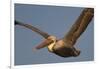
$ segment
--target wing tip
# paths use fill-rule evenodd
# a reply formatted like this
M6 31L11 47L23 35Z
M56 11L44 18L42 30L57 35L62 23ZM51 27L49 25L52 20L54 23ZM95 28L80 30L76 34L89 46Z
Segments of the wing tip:
M19 24L19 22L15 20L15 25Z

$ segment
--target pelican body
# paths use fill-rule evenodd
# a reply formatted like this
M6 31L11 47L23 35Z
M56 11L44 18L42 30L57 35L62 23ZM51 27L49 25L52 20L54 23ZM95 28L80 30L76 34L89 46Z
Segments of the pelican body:
M28 24L25 24L16 20L15 21L15 25L18 25L23 26L29 29L30 29L35 32L39 34L45 38L45 39L42 43L35 47L35 49L39 50L40 49L46 47L48 48L49 52L54 53L59 56L64 57L74 57L79 56L80 52L80 50L76 49L75 46L74 46L81 34L84 32L91 21L94 15L94 9L92 8L85 8L85 10L84 8L82 12L76 21L72 26L68 33L61 39L58 40L57 37L53 36L54 35L50 35L47 33L42 31L35 27Z

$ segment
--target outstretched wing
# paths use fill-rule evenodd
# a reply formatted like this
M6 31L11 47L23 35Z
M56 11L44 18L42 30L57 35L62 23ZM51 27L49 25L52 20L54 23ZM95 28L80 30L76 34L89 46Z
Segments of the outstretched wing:
M35 27L28 24L25 24L21 22L15 20L15 25L18 25L23 26L39 34L45 38L46 40L50 35L47 33L42 31Z
M85 10L84 8L82 12L76 21L75 24L73 24L69 32L65 35L63 39L65 43L68 41L70 41L74 43L76 42L76 41L80 36L86 29L88 25L92 19L94 15L94 9L92 8L85 8Z

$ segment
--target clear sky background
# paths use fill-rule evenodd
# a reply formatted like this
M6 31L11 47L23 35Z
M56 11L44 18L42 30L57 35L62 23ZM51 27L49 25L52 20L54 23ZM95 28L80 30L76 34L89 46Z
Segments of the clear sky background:
M86 61L90 61L94 59L94 37L93 39L94 33L94 28L93 30L94 24L93 25L94 20L94 18L89 25L86 30L79 39L75 45L75 46L81 50L81 54L77 57L64 58L56 55L52 53L49 52L47 48L44 48L35 52L32 51L32 48L36 46L41 43L41 42L44 38L38 34L28 29L21 26L16 26L15 29L15 65L19 65L34 64L54 63L65 62L71 62ZM67 33L78 17L84 8L76 7L69 7L51 6L36 5L20 4L15 4L15 19L24 23L30 24L46 32L47 32L52 35L56 36L57 38L61 38Z

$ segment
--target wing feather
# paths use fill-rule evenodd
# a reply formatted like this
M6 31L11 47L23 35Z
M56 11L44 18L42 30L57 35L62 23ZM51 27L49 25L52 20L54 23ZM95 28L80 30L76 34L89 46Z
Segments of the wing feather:
M33 26L28 24L25 24L16 20L15 21L15 25L18 25L23 26L39 34L45 38L46 40L50 35L48 33L44 32Z
M94 15L94 9L92 8L85 8L85 10L84 8L82 12L76 21L72 26L69 32L65 35L63 39L65 41L63 42L70 41L76 42L76 41L80 36L86 29L88 25L91 21Z

